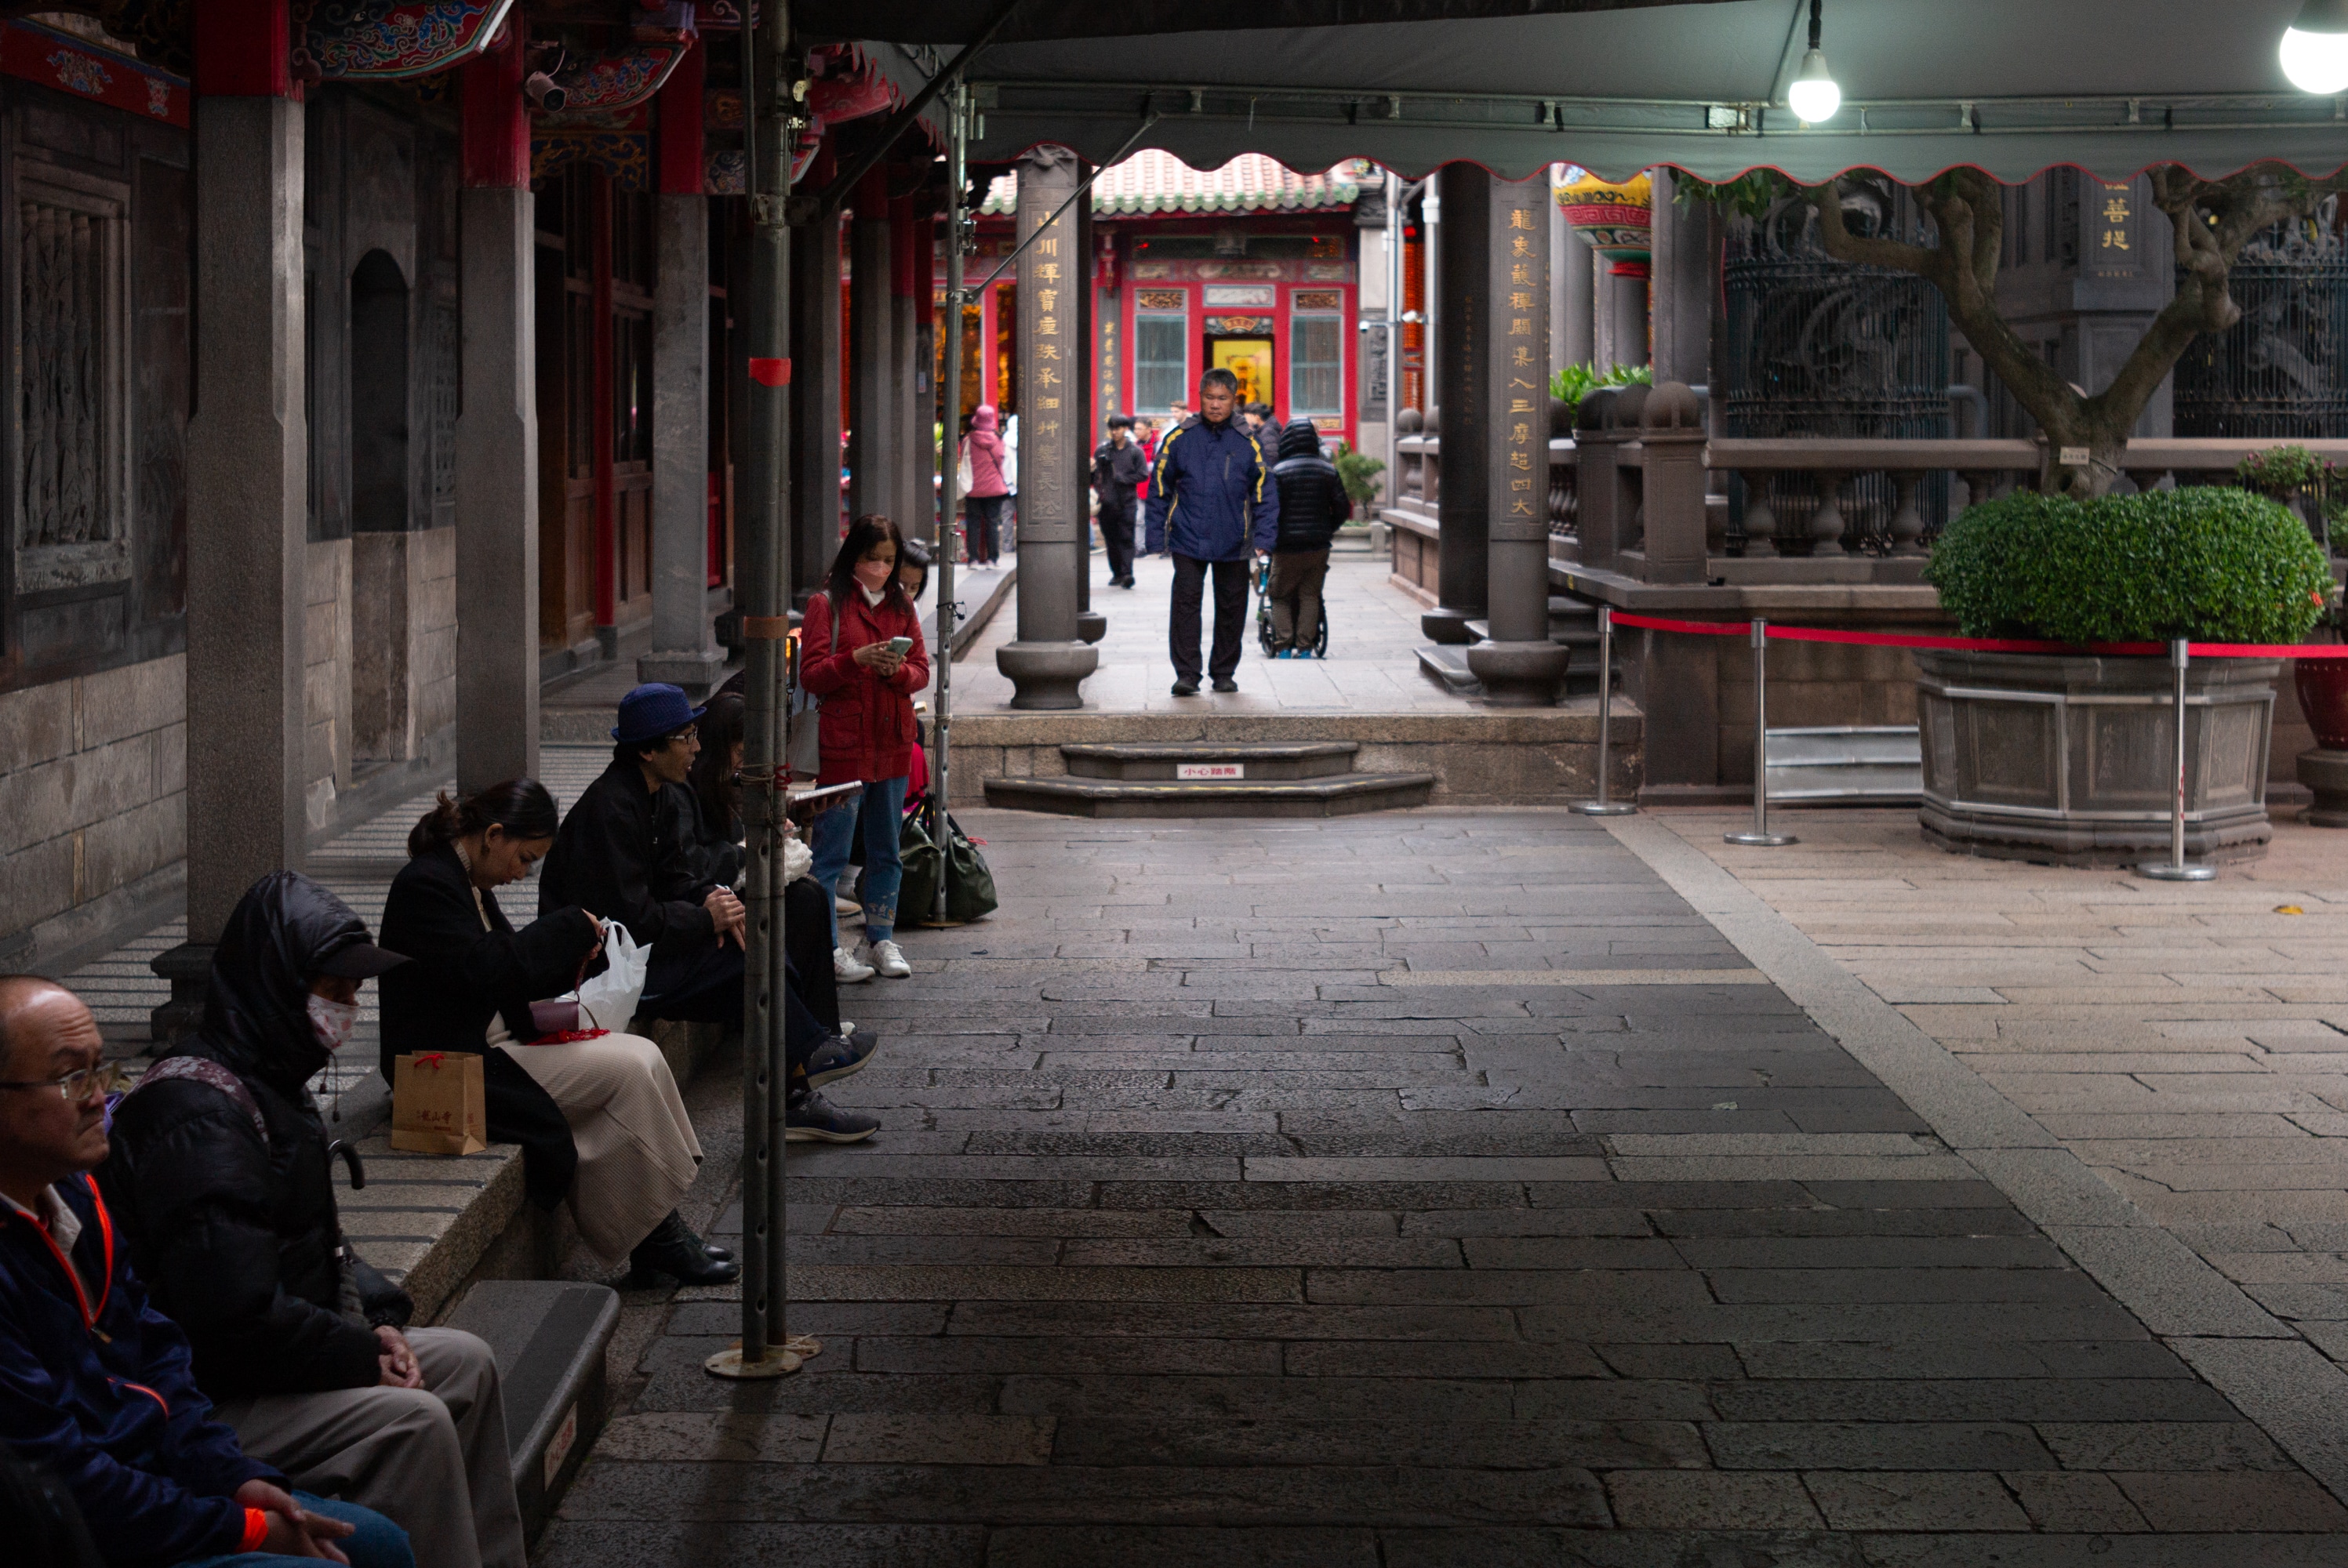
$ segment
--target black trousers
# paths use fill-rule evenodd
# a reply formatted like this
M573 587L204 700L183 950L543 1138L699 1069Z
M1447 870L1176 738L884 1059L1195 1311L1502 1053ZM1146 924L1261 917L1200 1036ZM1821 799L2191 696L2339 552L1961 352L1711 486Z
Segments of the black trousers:
M1232 677L1240 661L1244 636L1249 585L1249 561L1244 558L1210 562L1179 554L1174 555L1175 574L1169 623L1169 655L1179 678L1194 683L1199 680L1204 581L1210 566L1213 573L1215 607L1214 635L1209 673L1217 680Z
M789 885L785 893L787 982L784 994L786 1057L791 1077L799 1077L813 1048L837 1032L840 1016L832 962L829 901L813 879L802 878ZM737 1030L742 1026L745 953L729 943L695 943L673 951L656 950L648 968L645 990L636 1013L640 1019L712 1022Z
M991 564L998 556L1000 525L1008 497L998 496L985 497L965 497L965 538L969 562L973 565Z
M1104 499L1097 515L1097 521L1112 570L1112 579L1120 581L1131 579L1135 552L1136 497L1130 488L1117 486L1110 497Z

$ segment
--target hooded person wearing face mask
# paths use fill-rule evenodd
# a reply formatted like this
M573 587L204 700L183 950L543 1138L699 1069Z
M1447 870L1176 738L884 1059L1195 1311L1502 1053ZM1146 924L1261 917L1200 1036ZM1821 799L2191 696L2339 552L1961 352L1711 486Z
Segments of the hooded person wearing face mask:
M413 1302L356 1255L339 1229L326 1129L308 1085L348 1041L358 1017L358 985L407 960L373 944L366 925L329 890L300 874L283 870L260 879L235 907L215 950L202 1028L157 1061L115 1112L110 1154L98 1179L156 1307L187 1330L196 1379L250 1455L278 1467L304 1489L374 1507L409 1532L419 1563L521 1566L526 1559L495 1366L486 1343L459 1330L405 1330Z

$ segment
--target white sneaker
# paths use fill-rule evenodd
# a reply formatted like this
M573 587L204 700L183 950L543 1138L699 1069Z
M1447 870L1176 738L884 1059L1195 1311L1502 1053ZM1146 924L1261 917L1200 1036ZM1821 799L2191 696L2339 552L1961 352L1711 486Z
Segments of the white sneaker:
M852 920L860 918L862 912L861 905L850 898L835 896L835 914L840 918Z
M882 977L892 979L911 978L912 971L898 945L891 940L885 939L870 944L869 951L871 964Z
M836 983L851 984L870 979L876 973L873 968L862 962L847 948L837 947L834 955L835 978Z

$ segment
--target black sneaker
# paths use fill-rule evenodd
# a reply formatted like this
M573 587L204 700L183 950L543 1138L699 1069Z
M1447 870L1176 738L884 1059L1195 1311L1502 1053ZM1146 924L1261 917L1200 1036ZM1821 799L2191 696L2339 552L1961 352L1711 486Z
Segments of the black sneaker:
M1213 690L1220 693L1232 693L1239 690L1238 684L1234 679L1228 677L1220 677L1213 680Z
M835 1107L819 1093L810 1089L792 1093L786 1107L786 1142L808 1141L844 1143L865 1141L880 1129L879 1121L869 1114Z
M807 1062L808 1081L810 1087L817 1088L853 1074L868 1063L879 1042L874 1036L860 1031L851 1036L834 1036L821 1042L812 1050Z
M1176 680L1171 688L1171 694L1179 697L1186 697L1197 695L1200 689L1197 680L1185 678Z
M740 1276L739 1264L711 1255L705 1244L687 1227L674 1210L631 1252L631 1265L638 1274L667 1274L686 1286L712 1286L731 1283Z

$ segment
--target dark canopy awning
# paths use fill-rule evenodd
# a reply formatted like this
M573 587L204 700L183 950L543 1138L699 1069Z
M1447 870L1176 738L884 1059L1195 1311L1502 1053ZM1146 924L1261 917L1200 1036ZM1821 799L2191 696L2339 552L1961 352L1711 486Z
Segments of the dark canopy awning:
M1000 37L977 56L968 74L984 122L972 156L996 160L1050 141L1105 161L1154 115L1139 141L1206 169L1254 150L1303 170L1361 156L1413 177L1450 160L1472 160L1514 179L1562 160L1618 179L1661 163L1717 180L1765 165L1812 181L1852 167L1875 167L1910 182L1966 164L2014 182L2065 163L2116 179L2168 161L2216 176L2271 158L2319 175L2348 163L2348 99L2311 97L2290 87L2276 54L2301 0L1828 0L1823 48L1846 100L1831 123L1804 128L1782 104L1806 43L1807 0L1710 0L1593 5L1565 0L1186 0L1164 8L1022 0ZM795 8L802 26L860 38L880 70L910 93L997 9L974 0L816 0ZM1176 20L1199 31L1134 34L1137 17ZM1088 36L1107 17L1125 26L1119 36Z

